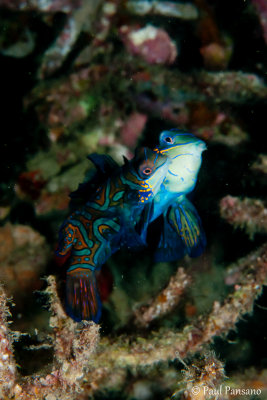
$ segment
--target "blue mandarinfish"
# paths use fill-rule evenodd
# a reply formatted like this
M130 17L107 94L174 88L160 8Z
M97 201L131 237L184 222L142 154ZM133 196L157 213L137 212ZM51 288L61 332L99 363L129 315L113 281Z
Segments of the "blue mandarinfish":
M167 155L171 162L160 190L156 195L154 199L154 212L151 220L153 220L162 214L164 221L159 245L155 255L156 261L167 261L176 260L188 254L192 257L199 256L203 251L206 245L206 239L204 231L202 227L201 221L195 208L186 196L189 193L194 189L197 181L197 177L202 161L202 153L206 148L206 144L201 140L192 134L182 130L176 129L171 129L160 134L159 145L153 150L161 154Z
M136 149L135 157L131 161L126 160L124 165L120 167L108 156L94 154L88 157L96 164L98 171L92 180L81 185L72 197L83 195L85 203L71 214L64 222L60 229L56 257L63 260L67 268L66 285L66 311L75 321L88 320L99 321L101 314L101 301L98 291L95 271L99 270L107 259L121 247L135 248L145 245L136 231L137 222L142 232L147 223L150 206L166 175L170 161L167 156L154 152L148 148ZM146 207L147 211L143 212Z
M56 256L67 269L66 286L66 308L69 315L76 321L87 320L99 321L101 314L101 300L98 292L96 274L111 255L122 247L137 249L146 245L148 226L161 215L163 219L158 247L155 253L155 261L167 261L180 259L186 254L195 257L202 253L206 244L205 234L196 209L186 196L194 189L202 160L202 153L206 148L205 143L192 134L176 129L161 132L158 146L153 150L146 148L137 149L132 160L125 159L124 165L120 167L109 156L93 154L88 158L97 166L97 172L90 180L80 185L78 189L71 194L72 204L78 198L83 201L64 222L60 229Z

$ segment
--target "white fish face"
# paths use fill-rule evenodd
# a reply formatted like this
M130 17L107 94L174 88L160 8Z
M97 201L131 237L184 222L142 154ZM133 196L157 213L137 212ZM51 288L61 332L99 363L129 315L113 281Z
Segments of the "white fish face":
M171 161L163 184L166 191L174 193L181 193L186 194L193 190L197 181L197 177L202 161L202 153L206 148L206 144L201 140L192 134L175 129L168 131L163 131L160 136L160 146L154 150L157 151L168 156Z

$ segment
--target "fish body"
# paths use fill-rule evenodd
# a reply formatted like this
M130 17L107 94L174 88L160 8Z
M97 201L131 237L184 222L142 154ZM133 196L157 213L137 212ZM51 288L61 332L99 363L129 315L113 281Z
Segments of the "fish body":
M121 247L137 247L146 244L142 242L143 232L147 227L146 223L147 217L142 224L141 214L151 215L150 211L153 199L165 178L170 161L168 157L163 154L157 153L147 148L137 149L134 159L119 167L114 166L114 171L105 178L105 170L110 161L104 155L94 159L97 166L101 165L103 183L96 188L95 193L90 195L85 204L70 215L60 228L58 247L56 251L56 257L67 259L66 300L66 309L69 315L76 321L87 320L99 321L101 314L101 302L97 287L95 271L99 270L108 257ZM90 181L81 189L91 188ZM135 230L138 222L138 227L140 234Z
M155 257L157 261L177 260L187 254L193 257L200 255L203 251L206 245L206 239L204 231L202 227L201 221L195 208L186 196L195 188L198 174L202 161L202 153L206 148L206 144L194 135L188 132L176 129L161 132L159 139L159 145L153 150L169 157L170 162L168 170L160 189L153 200L154 204L154 212L151 220L156 219L159 215L163 215L163 227L160 242Z
M160 216L163 221L160 238L155 255L155 261L165 261L178 260L186 254L194 258L202 253L206 245L206 239L200 218L194 206L187 196L195 187L202 160L202 153L206 148L205 143L192 134L178 129L174 129L160 133L158 146L153 150L147 148L137 149L135 157L120 167L108 156L94 154L89 156L97 168L97 173L88 181L80 185L77 191L71 194L71 205L74 210L60 228L58 248L55 255L67 265L66 292L66 310L75 321L86 320L99 321L101 314L101 302L97 287L96 272L110 256L120 248L124 247L136 249L146 245L148 226ZM75 210L76 200L80 200L80 206Z

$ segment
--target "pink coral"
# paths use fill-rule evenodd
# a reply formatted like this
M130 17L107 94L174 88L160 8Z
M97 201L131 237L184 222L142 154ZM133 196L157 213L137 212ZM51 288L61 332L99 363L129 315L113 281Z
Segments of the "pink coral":
M162 29L155 27L151 25L147 25L146 27L139 29L134 29L130 27L126 26L121 27L120 33L123 40L125 44L127 49L131 54L141 56L147 63L152 64L172 64L175 60L177 56L177 49L175 43L172 41L167 32Z
M252 0L252 2L254 5L258 13L262 27L263 31L263 35L266 45L267 43L267 4L266 0Z
M121 137L123 144L124 144L130 148L135 148L137 144L137 141L141 134L145 126L147 120L147 116L145 114L137 113L139 112L135 112L130 115L128 119L122 127L121 130Z

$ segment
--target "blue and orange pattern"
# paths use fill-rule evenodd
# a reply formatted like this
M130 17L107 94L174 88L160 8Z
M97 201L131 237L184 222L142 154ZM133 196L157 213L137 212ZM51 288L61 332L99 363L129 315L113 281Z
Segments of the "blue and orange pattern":
M94 154L88 157L96 164L98 172L91 180L79 186L78 190L71 195L72 199L81 196L83 204L69 216L60 229L58 247L56 255L66 261L67 268L66 291L66 308L69 315L76 321L87 320L99 321L102 307L95 274L112 254L122 247L136 249L146 245L147 232L149 224L160 216L164 216L161 234L155 256L155 261L167 261L180 259L186 254L195 257L202 253L206 245L205 234L197 211L187 196L195 187L202 160L202 153L206 148L205 143L194 135L185 131L174 129L160 133L158 146L153 150L146 148L137 149L134 158L130 161L126 160L121 168L108 156Z
M60 229L58 247L55 255L60 258L69 255L67 262L66 297L66 308L68 313L74 320L79 321L84 319L98 322L101 314L101 302L98 292L95 271L99 270L108 257L124 245L130 247L137 242L141 246L144 228L141 226L140 236L135 230L135 226L144 208L148 207L166 175L169 161L166 156L158 154L147 148L137 149L134 159L126 162L121 168L117 168L96 191L81 208L73 212L63 224Z

